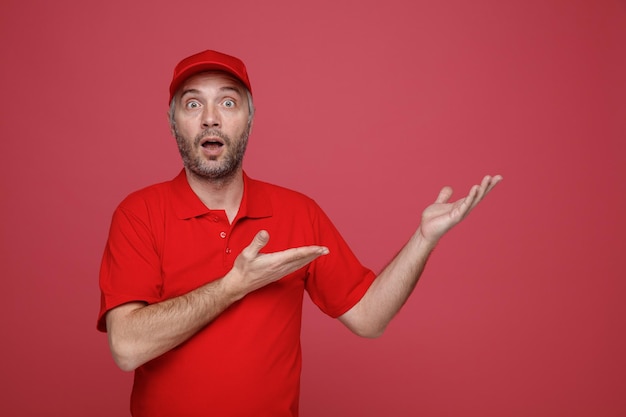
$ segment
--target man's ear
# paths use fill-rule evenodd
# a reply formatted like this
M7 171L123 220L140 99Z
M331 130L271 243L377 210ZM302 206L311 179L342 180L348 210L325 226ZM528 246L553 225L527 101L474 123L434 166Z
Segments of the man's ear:
M175 137L176 129L175 122L173 118L173 115L170 114L170 112L169 110L166 114L167 119L170 129L171 134Z

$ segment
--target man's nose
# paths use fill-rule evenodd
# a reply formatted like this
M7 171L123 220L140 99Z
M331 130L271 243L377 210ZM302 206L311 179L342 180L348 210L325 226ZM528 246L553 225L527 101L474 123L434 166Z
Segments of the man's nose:
M202 120L203 128L220 127L220 116L218 110L212 105L206 105L204 108L203 116Z

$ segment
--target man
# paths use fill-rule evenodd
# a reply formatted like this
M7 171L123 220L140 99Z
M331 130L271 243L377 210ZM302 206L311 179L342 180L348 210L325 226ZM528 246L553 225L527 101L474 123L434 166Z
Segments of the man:
M297 416L301 365L300 330L303 294L305 289L320 309L363 337L379 337L411 293L435 245L448 230L463 219L502 178L487 176L462 199L448 204L453 190L444 187L435 203L423 212L421 225L400 252L378 276L360 264L323 211L312 200L299 193L251 179L243 171L242 162L253 119L252 89L244 64L239 59L214 51L205 51L182 60L175 69L170 88L170 121L185 167L175 179L140 190L127 197L115 211L101 268L100 281L102 300L97 329L107 331L114 360L124 370L136 370L130 408L134 416Z

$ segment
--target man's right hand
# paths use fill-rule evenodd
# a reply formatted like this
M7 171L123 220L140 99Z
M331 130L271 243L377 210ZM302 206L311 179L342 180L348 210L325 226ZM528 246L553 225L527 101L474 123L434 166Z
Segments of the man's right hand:
M223 282L226 291L236 299L242 298L249 293L276 281L308 264L318 257L329 253L328 248L321 246L305 246L272 253L259 253L269 240L269 233L262 229L254 238L252 242L238 255L230 272L224 277Z
M320 256L329 252L325 246L309 246L289 249L279 252L265 254L259 253L269 240L268 231L260 231L236 259L234 266L223 278L208 283L194 290L180 296L149 305L144 302L130 302L111 309L106 316L110 348L116 363L123 369L129 371L166 352L188 339L218 316L234 302L242 298L249 293L281 278L301 268Z

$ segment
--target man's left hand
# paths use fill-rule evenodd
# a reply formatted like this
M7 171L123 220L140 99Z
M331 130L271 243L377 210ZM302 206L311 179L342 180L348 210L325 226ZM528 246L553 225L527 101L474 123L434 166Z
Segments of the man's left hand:
M470 190L467 196L452 203L448 202L453 192L452 188L447 186L441 190L438 197L434 203L426 208L423 213L419 230L424 240L433 245L435 245L447 231L463 220L494 187L502 180L502 176L498 175L492 177L488 175L484 177L480 185L474 185Z

